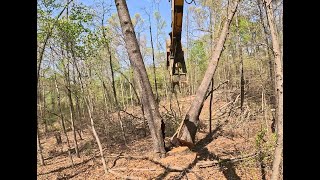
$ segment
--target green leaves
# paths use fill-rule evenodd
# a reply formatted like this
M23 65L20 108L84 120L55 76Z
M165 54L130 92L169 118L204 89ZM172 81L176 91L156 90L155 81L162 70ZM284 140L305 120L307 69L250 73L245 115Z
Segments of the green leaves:
M197 66L199 66L201 72L203 72L205 71L207 67L208 61L207 55L205 49L205 45L203 41L201 40L197 40L193 42L192 41L192 45L190 54L191 58L190 60L195 62Z

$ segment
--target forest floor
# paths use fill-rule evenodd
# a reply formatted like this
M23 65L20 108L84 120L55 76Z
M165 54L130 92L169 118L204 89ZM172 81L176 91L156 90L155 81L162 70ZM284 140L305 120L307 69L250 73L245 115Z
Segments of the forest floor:
M236 114L230 115L232 111L236 111L235 108L228 108L228 100L215 93L213 103L213 111L212 132L210 135L208 126L209 108L209 97L205 102L202 112L200 116L201 126L197 134L195 147L190 150L184 147L173 148L168 152L166 157L161 159L155 159L151 158L152 148L152 143L150 135L149 136L128 142L128 147L123 145L115 144L104 147L104 152L107 161L107 165L113 172L105 174L103 168L96 143L90 133L89 128L83 131L83 140L78 140L81 158L78 158L73 154L74 167L72 167L70 159L67 152L67 144L64 136L62 136L63 144L57 146L54 135L40 138L46 165L37 167L37 178L40 180L50 179L54 180L59 179L123 179L127 178L136 179L195 179L240 180L238 179L250 180L269 179L271 171L270 169L272 160L270 153L272 150L270 143L271 136L270 129L266 128L264 131L262 127L268 127L271 123L271 119L265 120L257 110L249 109L245 109L241 118ZM186 112L194 96L184 97L179 99L179 103L182 115ZM162 112L168 111L169 107L169 103L160 102L160 108ZM72 146L73 144L72 131L68 131L68 135ZM132 115L136 111L131 110ZM224 111L220 109L230 109Z

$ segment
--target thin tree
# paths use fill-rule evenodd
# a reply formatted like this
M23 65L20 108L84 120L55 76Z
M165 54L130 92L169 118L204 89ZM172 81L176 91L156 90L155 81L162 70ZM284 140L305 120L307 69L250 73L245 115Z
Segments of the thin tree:
M121 129L124 142L126 146L128 146L127 143L125 134L123 124L121 117L120 111L120 107L117 96L115 84L114 71L112 61L111 50L108 42L105 43L109 56L109 62L111 73L112 86L114 98L116 106L118 118L119 118L120 125Z
M266 10L268 22L272 39L272 45L274 57L275 77L276 97L277 101L276 116L276 126L277 138L277 142L275 150L273 163L272 168L272 173L271 180L277 180L280 176L280 165L282 160L283 144L283 77L282 60L282 56L281 52L279 39L277 31L274 17L273 13L272 0L264 0L264 6Z
M215 33L214 27L214 23L215 25L214 20L215 20L214 15L213 7L211 7L210 10L210 27L211 31L210 36L210 50L211 56L213 55L214 43L213 44L214 40L214 31ZM211 91L210 97L209 108L209 132L211 135L212 131L212 106L213 96L213 92L212 93ZM211 90L212 92L213 90L214 84L214 79L212 76L211 85Z
M149 16L149 21L150 25L149 26L150 36L151 44L152 52L153 68L154 79L156 94L156 101L159 102L159 97L157 84L156 75L156 68L155 64L154 51L153 42L152 35L151 22L150 18L150 14L148 14Z
M56 94L57 92L58 105L60 116L60 120L61 128L66 138L68 148L68 152L72 165L73 166L74 166L73 157L72 159L71 151L71 147L68 135L67 134L65 126L64 117L61 106L61 98L60 93L57 82L56 73L54 73L54 79Z
M236 19L235 17L236 23L237 39L237 43L236 41L238 52L238 57L240 61L240 107L242 113L243 111L244 95L244 88L245 84L244 79L243 60L242 51L241 40L241 36L239 28L238 14L240 13L236 13Z
M257 0L258 7L259 11L260 21L263 27L264 34L264 38L266 45L266 53L269 65L269 72L271 85L273 90L275 90L274 86L275 84L274 77L274 65L271 57L269 45L270 44L268 36L271 35L268 32L267 28L264 22L264 18L262 10L261 4L263 4L262 0ZM275 106L275 102L271 102L273 106L274 104ZM276 94L274 93L273 93L274 95Z
M73 101L72 96L71 87L70 78L69 63L69 59L67 59L67 67L64 66L64 73L65 79L64 79L66 84L65 87L67 96L68 96L69 107L70 117L72 131L74 142L74 146L76 154L77 157L80 158L79 150L78 146L78 142L77 142L75 126L74 119L75 113Z
M45 164L44 159L42 154L42 150L41 143L39 136L39 128L37 124L37 148L38 154L40 158L40 162L42 166L43 165L44 167Z
M76 68L78 75L78 77L80 84L81 91L84 95L84 100L89 116L91 128L93 135L98 145L99 150L101 157L101 159L105 173L109 172L108 171L105 158L103 151L102 145L99 137L96 131L94 122L93 117L93 113L92 113L94 110L91 93L90 88L88 88L85 82L83 82L82 76L78 66L75 57L76 59L75 54L73 48L71 48L71 52L74 65ZM87 92L88 96L85 96L85 92Z

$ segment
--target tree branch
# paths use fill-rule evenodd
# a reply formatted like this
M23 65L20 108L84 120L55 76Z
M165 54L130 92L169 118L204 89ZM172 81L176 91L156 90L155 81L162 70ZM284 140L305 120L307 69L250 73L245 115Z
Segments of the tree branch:
M205 100L209 97L212 92L213 94L213 91L217 90L220 86L229 82L229 80L227 80L221 83L215 88L209 92L208 93L206 97L205 96Z

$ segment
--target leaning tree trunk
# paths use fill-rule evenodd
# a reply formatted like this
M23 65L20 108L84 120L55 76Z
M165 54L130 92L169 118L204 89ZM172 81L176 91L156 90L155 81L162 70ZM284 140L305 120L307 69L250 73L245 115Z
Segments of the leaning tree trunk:
M279 179L280 175L280 165L282 160L283 142L283 77L282 60L279 40L278 35L276 30L276 26L274 20L272 4L271 0L264 0L264 4L267 14L268 24L269 24L272 40L272 44L274 56L275 78L275 82L277 102L276 115L276 120L277 144L275 150L273 163L271 180L275 180Z
M219 38L216 46L215 47L211 61L209 63L203 79L196 93L196 96L191 105L184 119L176 133L175 133L171 139L171 142L175 145L179 146L180 145L185 145L191 147L194 145L195 137L197 130L199 120L199 116L202 109L205 98L212 79L217 67L219 60L221 54L223 49L224 43L227 37L230 24L237 9L238 4L240 0L235 0L234 4L231 8L231 12L227 13L229 14L225 22Z
M85 96L85 100L87 107L87 108L89 115L91 127L92 132L95 138L98 145L99 150L101 157L101 159L105 173L109 172L108 171L108 169L106 163L105 157L103 151L102 145L99 137L96 131L94 124L91 108L93 110L92 102L88 100L91 98L89 97L90 98L86 98ZM89 96L90 96L90 92L89 92ZM89 88L88 90L89 91Z
M155 100L147 74L138 43L136 38L135 33L128 10L127 5L125 0L115 0L116 5L121 26L124 37L125 42L127 51L130 58L129 59L134 69L136 70L139 81L140 81L142 102L144 106L145 116L148 121L149 128L153 139L154 148L154 152L162 157L163 157L165 153L164 144L164 124L160 116L158 105Z

